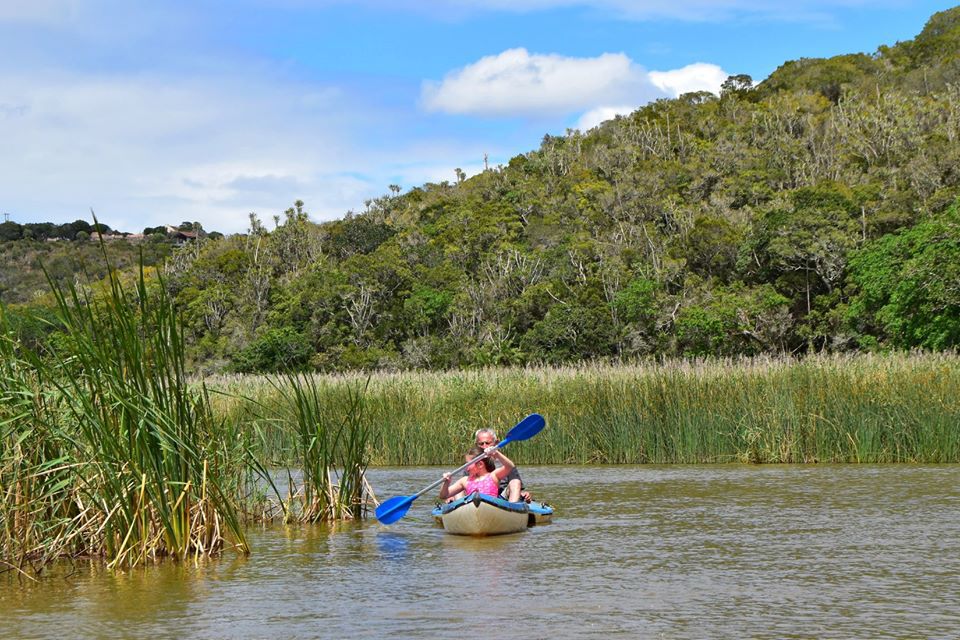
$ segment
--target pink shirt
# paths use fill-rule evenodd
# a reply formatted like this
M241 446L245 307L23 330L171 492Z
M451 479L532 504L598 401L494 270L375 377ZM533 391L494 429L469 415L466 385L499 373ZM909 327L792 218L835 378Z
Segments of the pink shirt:
M465 486L465 494L469 495L476 491L486 495L499 496L499 483L491 472L476 480L474 480L468 477Z

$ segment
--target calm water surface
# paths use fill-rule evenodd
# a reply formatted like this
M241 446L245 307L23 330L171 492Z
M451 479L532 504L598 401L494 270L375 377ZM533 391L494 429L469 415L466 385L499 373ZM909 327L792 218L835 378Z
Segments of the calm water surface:
M363 637L450 638L477 633L490 638L960 638L960 466L850 466L524 467L524 477L538 496L558 508L554 523L511 536L477 539L449 536L431 525L431 497L417 499L407 516L388 528L372 522L336 528L275 528L251 532L254 554L245 560L230 556L198 566L170 564L114 575L96 566L78 566L69 577L48 578L35 585L0 578L0 636L15 638L168 638ZM443 468L375 470L370 477L381 498L412 494L439 478Z

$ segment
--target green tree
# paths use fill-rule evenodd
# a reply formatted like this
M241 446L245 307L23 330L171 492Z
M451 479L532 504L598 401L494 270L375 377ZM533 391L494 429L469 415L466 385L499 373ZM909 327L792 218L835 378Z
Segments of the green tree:
M859 244L861 230L856 208L847 189L841 185L826 183L815 187L798 189L790 193L789 206L772 208L756 221L751 238L744 245L740 258L740 267L756 281L773 281L780 292L790 297L797 312L807 314L812 310L814 298L818 295L830 292L841 283L845 274L848 253Z
M956 204L943 215L921 223L898 234L885 236L870 243L852 257L850 278L858 290L850 305L849 317L859 332L869 334L873 325L880 329L880 338L897 347L908 348L919 347L938 350L960 347L960 204Z
M414 285L413 289L403 303L405 317L411 328L417 335L426 336L441 329L441 323L451 305L453 294L449 291L439 291L428 286Z
M290 327L268 328L261 336L235 356L233 368L239 372L271 372L299 370L305 367L314 351L308 338Z
M556 304L524 336L521 342L521 347L531 360L547 363L555 364L612 355L612 329L608 315L600 308L578 304Z
M0 224L0 242L7 242L19 240L22 236L23 232L23 227L18 223L10 221L6 221Z
M737 259L737 253L743 238L743 232L726 219L720 217L701 215L696 218L692 228L687 236L684 251L684 255L691 270L705 278L714 277L726 282L734 275Z
M702 291L699 299L680 308L675 323L675 332L679 354L691 356L718 356L753 355L765 352L782 353L788 349L787 340L792 323L788 299L778 293L769 285L750 287L734 286Z

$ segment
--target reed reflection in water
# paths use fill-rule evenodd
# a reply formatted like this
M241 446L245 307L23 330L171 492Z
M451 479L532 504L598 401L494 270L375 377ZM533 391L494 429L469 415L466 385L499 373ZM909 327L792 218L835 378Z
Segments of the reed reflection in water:
M522 471L537 495L557 507L555 523L516 535L479 539L451 536L432 526L429 497L423 496L403 519L389 527L368 523L251 530L252 556L191 564L165 564L113 575L96 566L58 567L60 574L37 584L0 581L0 635L7 637L330 637L448 638L470 633L517 638L632 637L701 638L956 637L960 620L960 466L723 466L527 467ZM375 469L369 477L381 498L413 493L438 478L443 468Z

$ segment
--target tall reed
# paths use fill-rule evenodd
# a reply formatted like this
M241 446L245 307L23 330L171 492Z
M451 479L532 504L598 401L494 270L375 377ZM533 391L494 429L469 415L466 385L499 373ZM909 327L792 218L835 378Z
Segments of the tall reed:
M57 555L98 555L109 559L112 566L127 566L166 556L178 558L215 554L228 544L243 554L249 551L232 493L244 468L235 451L224 445L226 424L215 417L205 385L190 385L185 372L183 332L161 281L149 282L142 267L136 281L125 285L113 270L97 296L73 286L53 289L63 333L44 354L24 352L9 333L1 343L4 363L0 383L5 407L2 412L4 450L0 466L0 490L5 494L2 560L12 566L25 558L42 562Z
M58 398L45 389L40 375L23 353L6 321L5 310L0 306L0 570L14 569L28 576L54 558L81 547L74 538L76 510L63 487L71 485L72 471L68 443L59 431L57 422Z
M84 475L79 478L81 495L102 506L102 535L105 554L118 564L136 564L151 557L169 555L181 558L219 552L227 536L240 552L247 551L245 537L230 496L221 487L228 463L210 443L219 431L205 387L189 387L185 371L183 332L161 280L149 288L142 267L130 293L126 290L115 271L110 274L103 296L82 295L72 285L66 292L53 287L70 348L56 357L59 374L51 378L68 400L66 405L78 429L79 442L90 456Z
M525 415L536 410L547 418L547 428L537 437L510 449L519 464L606 463L960 462L960 355L949 353L893 354L807 357L801 360L772 358L713 361L679 361L625 365L585 365L576 367L488 369L450 372L374 374L369 380L362 420L368 430L372 465L441 465L457 462L479 426L491 426L503 433ZM210 378L209 385L255 396L264 405L280 402L276 391L260 376ZM316 376L318 392L331 397L361 379L358 375Z
M357 385L347 385L337 394L324 393L315 377L296 372L270 381L285 402L279 407L280 423L290 429L293 444L292 461L302 472L302 485L296 489L292 474L288 476L290 489L289 506L296 500L300 506L298 510L285 509L288 521L296 517L304 521L312 522L359 518L365 515L370 498L364 474L368 463L369 428L362 420L364 388Z

